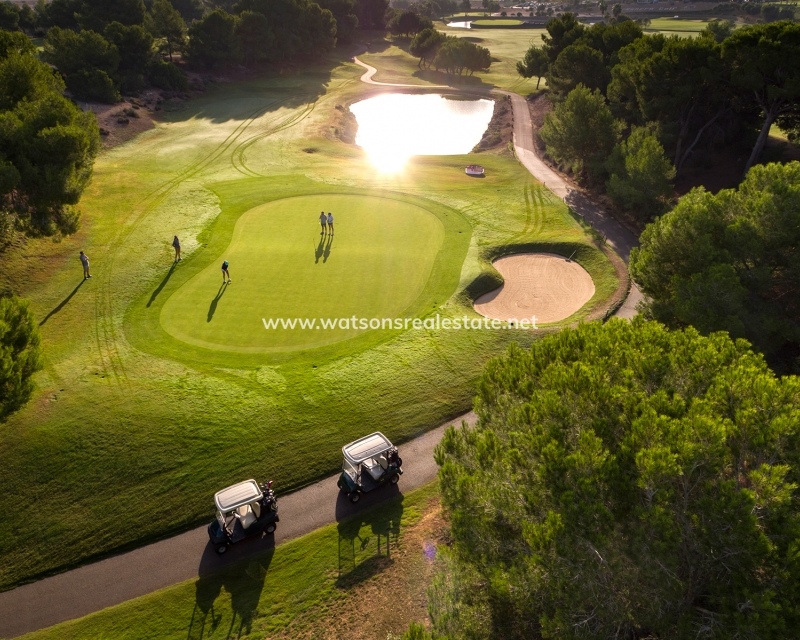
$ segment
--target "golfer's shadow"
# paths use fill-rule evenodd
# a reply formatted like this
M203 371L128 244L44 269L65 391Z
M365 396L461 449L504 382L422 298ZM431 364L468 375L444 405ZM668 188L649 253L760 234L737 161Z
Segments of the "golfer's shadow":
M84 277L79 283L72 292L68 294L66 298L53 309L40 321L39 326L43 325L54 315L58 313L62 308L68 304L68 303L86 281Z
M156 298L166 285L174 271L178 263L173 263L165 277L155 290L153 292L149 301L146 306L150 307Z
M217 306L227 287L227 286L224 282L220 288L215 298L212 300L208 311L207 322L211 322L216 310Z
M328 235L321 238L315 250L315 263L319 262L321 257L324 264L329 257L332 249L333 235Z

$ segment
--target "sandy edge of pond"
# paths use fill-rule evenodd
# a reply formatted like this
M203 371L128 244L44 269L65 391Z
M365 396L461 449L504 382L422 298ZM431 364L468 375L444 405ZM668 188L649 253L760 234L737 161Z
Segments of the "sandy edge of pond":
M595 292L595 286L589 273L578 264L559 255L547 253L519 253L498 258L493 264L503 277L505 282L501 287L479 297L474 304L475 311L486 317L503 321L518 320L535 316L537 323L545 324L564 320L576 312L592 298Z

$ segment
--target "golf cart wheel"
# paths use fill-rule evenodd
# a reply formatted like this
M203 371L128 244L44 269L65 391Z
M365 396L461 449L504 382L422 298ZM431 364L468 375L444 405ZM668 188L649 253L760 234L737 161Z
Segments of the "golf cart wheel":
M398 457L396 463L398 468L402 467L403 462L402 459L403 458Z
M269 524L264 531L268 534L272 534L275 532L276 528L276 524L272 523L273 524Z
M360 492L356 491L356 492L351 493L349 497L351 503L355 503L359 502L361 496Z
M216 550L217 554L222 555L226 553L228 549L228 545L219 545Z
M393 484L397 484L399 480L400 477L399 474L394 474L390 479L390 483Z

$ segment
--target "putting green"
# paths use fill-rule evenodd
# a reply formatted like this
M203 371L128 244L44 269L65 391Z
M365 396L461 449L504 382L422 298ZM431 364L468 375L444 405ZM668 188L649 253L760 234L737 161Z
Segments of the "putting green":
M229 246L219 258L179 288L164 305L159 319L164 329L175 338L200 347L247 353L282 351L315 348L353 338L371 329L360 326L360 319L402 317L424 291L445 238L445 227L435 215L415 204L389 198L339 194L318 194L281 199L250 209L238 219ZM318 217L321 210L334 212L335 236L321 235ZM301 319L315 320L315 328L281 326L280 320ZM232 284L223 286L220 265L228 259ZM336 329L321 328L322 319L336 321ZM272 320L279 323L276 328L267 328Z

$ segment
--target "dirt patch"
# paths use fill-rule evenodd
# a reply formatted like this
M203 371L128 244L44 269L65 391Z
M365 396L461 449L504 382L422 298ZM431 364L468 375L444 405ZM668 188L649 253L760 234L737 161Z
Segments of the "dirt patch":
M377 640L393 636L399 638L412 621L429 625L426 591L437 569L436 552L438 547L449 544L449 529L443 518L438 496L429 502L418 522L404 530L399 544L391 550L390 557L376 558L380 566L374 567L371 577L354 585L340 587L344 597L324 615L314 621L313 628L300 630L291 625L280 634L270 638L305 640L313 639L336 640Z
M148 91L143 93L137 98L128 98L116 104L88 103L80 103L84 109L92 111L97 118L104 147L111 148L128 141L145 131L155 127L153 119L156 103L160 104L159 91Z
M477 312L486 317L503 321L535 317L537 322L542 324L561 321L575 313L591 299L595 292L594 282L589 274L578 264L559 255L544 253L520 253L499 258L493 264L506 281L500 288L479 297L473 306Z
M513 132L513 114L510 95L495 99L494 109L492 118L480 141L473 150L473 154L499 148L505 149L512 140Z

